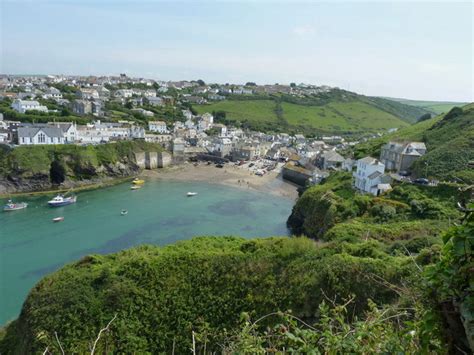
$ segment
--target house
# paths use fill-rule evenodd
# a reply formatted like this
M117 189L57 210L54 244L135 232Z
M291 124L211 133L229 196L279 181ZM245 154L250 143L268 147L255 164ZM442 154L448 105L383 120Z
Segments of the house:
M334 150L330 150L325 152L321 154L320 159L320 167L324 170L341 168L342 165L344 161L344 158Z
M300 134L296 134L294 137L296 143L299 144L304 144L305 142L306 141L304 136Z
M151 97L147 97L147 98L149 105L154 106L163 106L165 105L164 100L160 97L155 97L149 96Z
M100 95L99 95L98 91L92 88L81 88L76 92L76 96L80 99L84 100L89 99L99 99Z
M64 137L64 143L73 143L76 141L77 137L77 128L76 123L68 122L49 122L48 125L50 126L54 126L61 129L63 133Z
M401 171L405 171L409 169L415 160L422 156L426 153L426 147L424 143L420 142L399 143L393 142L389 142L381 147L380 159L385 165L388 170L400 172Z
M54 87L50 87L43 93L42 97L45 99L62 99L62 94L59 90Z
M244 160L246 161L250 160L254 160L257 156L257 148L254 147L249 145L243 145L245 146L237 147L232 150L232 161Z
M164 134L168 132L167 126L165 122L163 121L149 121L148 124L149 130L153 132L158 132L162 134Z
M114 96L120 98L130 98L132 97L134 93L133 90L129 89L118 89L120 90L116 90Z
M147 117L153 117L154 115L155 114L151 111L145 110L141 108L135 108L131 110L134 112L136 112L141 114Z
M217 134L221 137L225 137L227 134L227 127L225 125L221 124L216 124L212 126L217 130Z
M357 160L357 170L353 173L354 179L354 185L358 190L378 196L381 193L391 189L389 184L391 180L390 176L385 174L385 165L375 158L368 157Z
M213 143L210 147L211 151L213 154L223 158L230 155L232 148L232 142L229 138L218 137L214 139L212 143Z
M48 110L46 106L42 106L38 101L22 100L16 99L18 100L14 100L11 106L12 108L13 109L20 113L24 113L28 111L35 110L35 111L48 112Z
M64 134L62 129L54 126L46 125L39 126L31 125L26 126L18 127L18 145L34 145L57 144L65 144L65 139Z
M92 104L90 101L84 100L75 100L72 104L72 111L76 114L80 115L84 115L91 114L92 112Z

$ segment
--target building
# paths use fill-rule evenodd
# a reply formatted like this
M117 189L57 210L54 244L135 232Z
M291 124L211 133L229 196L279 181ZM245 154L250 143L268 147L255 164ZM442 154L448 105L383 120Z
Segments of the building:
M25 100L21 100L17 99L18 100L14 100L11 106L14 110L20 113L24 113L28 111L35 110L35 111L48 112L48 110L46 106L42 106L38 101Z
M354 179L354 185L358 190L378 196L381 193L391 189L389 184L391 180L390 176L385 174L385 165L375 158L368 157L357 160L357 170L353 173Z
M44 93L42 96L45 99L62 99L62 94L59 90L54 87L49 87Z
M32 125L28 126L18 127L18 145L34 145L57 144L65 144L65 139L64 134L62 129L54 126L49 125L37 126Z
M164 100L160 97L155 97L149 96L151 97L147 97L147 98L149 105L154 106L163 106L165 105Z
M398 172L403 171L407 171L411 166L415 160L422 156L426 153L426 147L424 143L420 142L398 143L394 142L390 142L381 147L380 159L385 166L387 170L396 171Z
M90 88L81 88L76 92L76 96L80 99L84 100L89 99L99 99L100 96L98 91L96 89Z
M148 124L149 130L153 132L158 132L162 134L164 134L168 132L166 122L162 121L149 121Z
M91 114L92 112L92 104L90 101L84 100L75 100L72 104L72 111L76 114L80 115L84 115Z
M333 169L337 169L341 168L343 163L344 163L344 158L334 150L330 150L325 152L321 154L320 159L320 167L324 170Z

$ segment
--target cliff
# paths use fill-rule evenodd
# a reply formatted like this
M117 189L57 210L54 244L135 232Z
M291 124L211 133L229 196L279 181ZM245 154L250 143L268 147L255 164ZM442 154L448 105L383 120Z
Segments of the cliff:
M137 156L148 156L152 152L155 156L164 150L160 145L138 141L125 141L94 146L62 145L24 146L12 148L5 146L0 146L0 194L40 191L58 188L68 188L97 183L118 178L128 177L138 173L146 164L137 160Z

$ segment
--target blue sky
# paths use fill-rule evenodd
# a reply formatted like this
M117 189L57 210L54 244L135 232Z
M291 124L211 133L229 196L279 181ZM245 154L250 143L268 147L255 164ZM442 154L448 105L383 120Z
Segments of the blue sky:
M36 0L24 1L0 0L1 21L0 30L0 72L4 74L114 74L123 73L165 80L200 79L211 82L256 83L277 83L301 82L337 86L364 94L434 100L473 101L473 6L471 2L370 2L348 1L319 2L275 1L172 1L82 1L66 0L50 1Z

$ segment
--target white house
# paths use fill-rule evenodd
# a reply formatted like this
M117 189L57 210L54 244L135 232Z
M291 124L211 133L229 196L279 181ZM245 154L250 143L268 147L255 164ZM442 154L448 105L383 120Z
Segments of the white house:
M42 96L44 99L60 99L62 98L62 94L59 90L54 87L49 87L44 93Z
M355 179L354 186L361 191L372 194L376 196L385 191L386 191L392 188L389 184L391 180L390 176L384 174L385 170L385 165L375 158L367 157L357 160L357 170L353 174Z
M15 110L20 113L25 113L26 111L33 110L44 112L48 112L48 110L46 106L42 106L38 101L22 100L17 99L12 103L11 107Z
M57 144L65 144L65 139L64 134L61 128L56 127L47 125L47 126L36 127L34 126L19 127L17 133L18 131L18 145L34 145Z
M153 132L158 132L162 134L164 134L168 132L167 126L165 122L163 121L149 121L148 124L149 130Z

